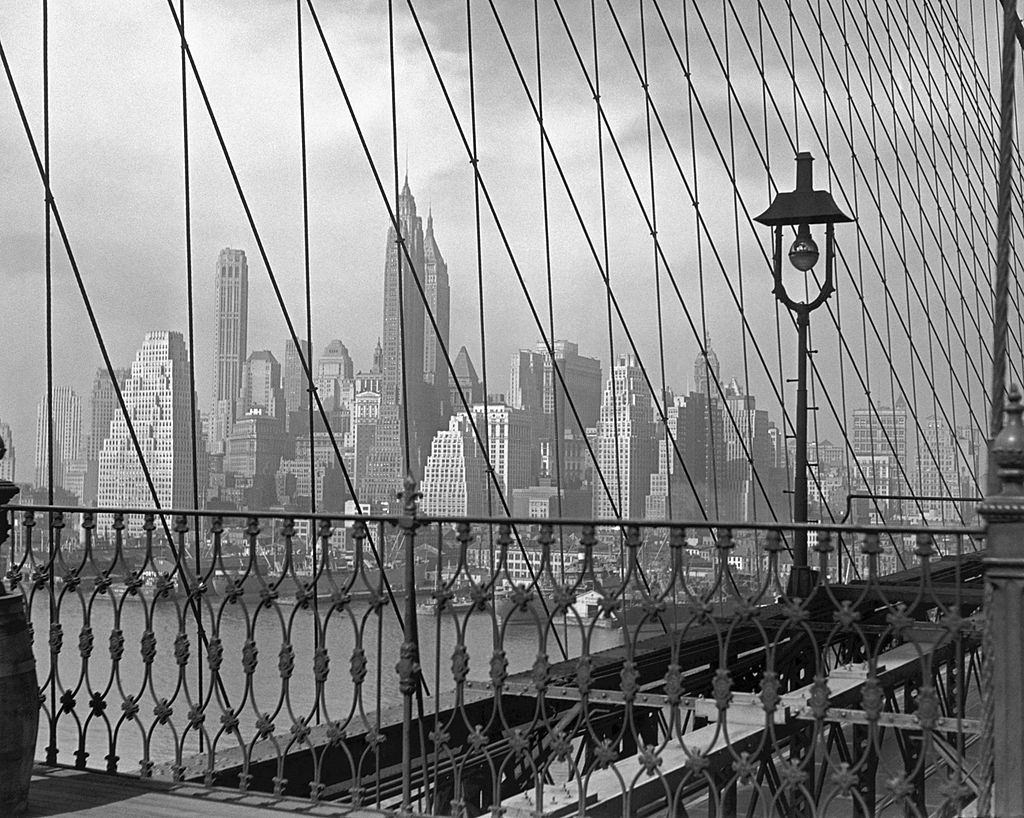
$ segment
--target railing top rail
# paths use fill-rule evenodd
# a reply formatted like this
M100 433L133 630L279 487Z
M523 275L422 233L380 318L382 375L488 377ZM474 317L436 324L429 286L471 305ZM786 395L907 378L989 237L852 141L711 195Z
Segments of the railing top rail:
M872 524L710 520L656 520L482 516L468 517L443 517L417 513L416 520L422 525L434 524L453 525L464 523L475 525L489 525L573 527L662 529L726 529L762 531L806 531L857 535L872 534L920 534L983 537L987 531L984 526L956 526L921 523ZM407 519L407 515L371 513L363 514L298 512L282 510L257 511L165 508L85 507L64 505L9 504L6 508L16 511L108 514L198 517L208 518L305 519L332 523L339 522L385 523L396 525Z

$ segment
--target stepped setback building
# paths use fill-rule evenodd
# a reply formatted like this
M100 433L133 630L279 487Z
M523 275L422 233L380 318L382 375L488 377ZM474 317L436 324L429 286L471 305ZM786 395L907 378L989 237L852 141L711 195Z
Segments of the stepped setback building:
M212 453L223 453L233 423L239 414L238 402L242 383L242 370L247 357L248 271L246 255L243 250L225 248L220 252L216 266L214 403L211 410L210 449Z
M441 413L447 386L437 395L437 383L427 383L424 363L426 359L424 347L429 323L425 318L424 299L419 287L425 287L425 241L421 218L417 215L415 202L407 178L398 202L401 243L393 225L388 232L384 276L383 323L380 410L373 445L366 458L364 472L359 479L359 501L380 506L393 503L402 485L407 468L416 477L421 477L435 432L442 427L443 418ZM439 303L448 289L438 287L436 291L437 309L447 315L448 305ZM436 275L443 263L438 252L433 262Z
M187 508L192 505L191 403L189 391L188 353L181 333L170 331L147 332L123 387L123 394L144 459L152 477L160 504L165 507ZM124 418L118 414L112 421L109 434L99 453L98 502L102 506L152 507L153 500ZM129 531L141 530L142 519L129 518ZM105 519L97 522L102 531L108 528L111 520ZM205 474L204 462L200 466L199 475ZM200 446L200 458L205 453Z

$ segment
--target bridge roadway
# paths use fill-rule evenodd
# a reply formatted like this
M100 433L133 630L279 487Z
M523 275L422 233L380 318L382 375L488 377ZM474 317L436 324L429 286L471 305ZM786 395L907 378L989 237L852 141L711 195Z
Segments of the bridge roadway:
M490 682L467 681L461 690L444 693L426 702L426 734L436 722L448 725L448 762L414 745L414 777L420 782L429 778L439 805L453 797L453 759L463 759L460 777L470 814L494 802L490 763L500 763L511 751L500 719L492 719L497 696ZM925 582L919 566L878 579L884 602L875 591L866 597L864 584L830 585L833 598L848 602L860 612L859 628L869 636L886 630L886 616L898 602L908 606L907 614L922 621L930 607L960 603L963 615L981 607L982 551L930 561ZM550 752L541 736L557 724L581 734L586 728L613 736L626 704L620 689L623 668L630 655L623 645L592 654L592 683L581 719L582 698L576 683L577 659L552 664L543 700L544 717L531 749L538 763ZM378 776L366 771L358 781L345 758L365 759L368 747L366 732L354 732L344 738L345 748L331 747L326 725L313 728L309 740L322 756L323 799L345 798L357 784L364 800L394 808L401 792L402 708L398 706L381 710ZM690 626L677 652L685 682L683 709L691 709L695 717L686 738L697 746L705 739L712 757L730 776L732 756L722 743L714 744L716 714L713 701L699 699L710 695L722 648L721 634L728 626L728 616L721 623ZM665 706L664 679L679 634L669 632L638 640L632 656L640 691L632 704L641 741L659 744L659 719ZM818 642L812 647L806 638L789 632L774 644L776 669L783 684L779 691L796 697L812 680L814 657L835 629L835 603L823 600L811 608L810 627ZM287 754L280 774L278 751L268 742L259 742L249 757L250 791L272 792L276 786L284 794L307 798L315 764L308 746ZM730 669L734 701L756 690L764 669L767 651L761 628L749 623L731 629L725 665ZM500 708L508 727L528 727L536 720L539 699L529 671L508 677L501 686ZM243 760L240 750L225 750L217 754L213 775L206 777L208 761L204 753L185 762L184 780L237 788ZM905 684L920 685L920 662L907 662L893 654L879 679L890 691ZM500 783L502 801L526 809L532 782L511 770ZM833 708L858 707L860 682L846 685L830 680ZM758 607L757 618L765 633L776 633L786 620L781 603ZM600 803L593 803L595 794L603 793L598 775L596 790L588 790L588 813L615 815L624 806L609 791ZM470 748L468 725L493 725L488 731L487 753L464 759ZM756 743L761 731L749 725L731 736L733 751ZM800 715L777 726L777 747L800 733ZM636 741L628 736L618 750L625 763L636 763ZM666 759L662 771L668 778L686 759ZM574 795L563 793L558 809L542 814L563 815ZM941 666L951 659L948 647L938 650L934 658ZM897 723L890 725L913 730L915 722ZM157 777L171 775L168 766L156 770ZM789 715L800 712L792 700ZM922 631L926 645L935 638ZM731 719L743 722L739 709Z

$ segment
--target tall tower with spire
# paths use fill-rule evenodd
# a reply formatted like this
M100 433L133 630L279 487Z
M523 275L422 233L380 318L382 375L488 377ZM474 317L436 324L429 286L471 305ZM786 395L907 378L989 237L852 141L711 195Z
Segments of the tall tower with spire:
M434 237L432 213L428 211L426 231L424 242L424 286L427 303L436 321L436 329L427 316L424 331L424 380L431 389L434 401L441 418L447 418L451 413L448 384L449 375L443 352L448 348L450 317L450 291L447 265Z
M424 302L418 284L424 285L424 235L421 217L417 215L415 201L406 178L399 200L398 216L400 237L393 224L388 231L384 275L380 413L374 446L368 456L365 470L360 479L360 502L380 504L393 502L407 469L418 479L422 478L423 468L434 433L440 425L432 390L425 380L425 317Z

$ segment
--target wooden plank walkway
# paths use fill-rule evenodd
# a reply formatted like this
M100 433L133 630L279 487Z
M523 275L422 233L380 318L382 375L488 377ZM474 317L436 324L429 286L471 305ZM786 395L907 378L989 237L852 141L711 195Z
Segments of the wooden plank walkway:
M80 815L85 816L176 816L209 816L213 818L273 817L278 818L285 814L316 816L347 816L351 818L379 818L387 813L326 803L315 805L308 801L294 798L278 797L261 793L241 793L236 790L185 783L175 784L170 782L57 767L36 766L31 784L28 816Z

